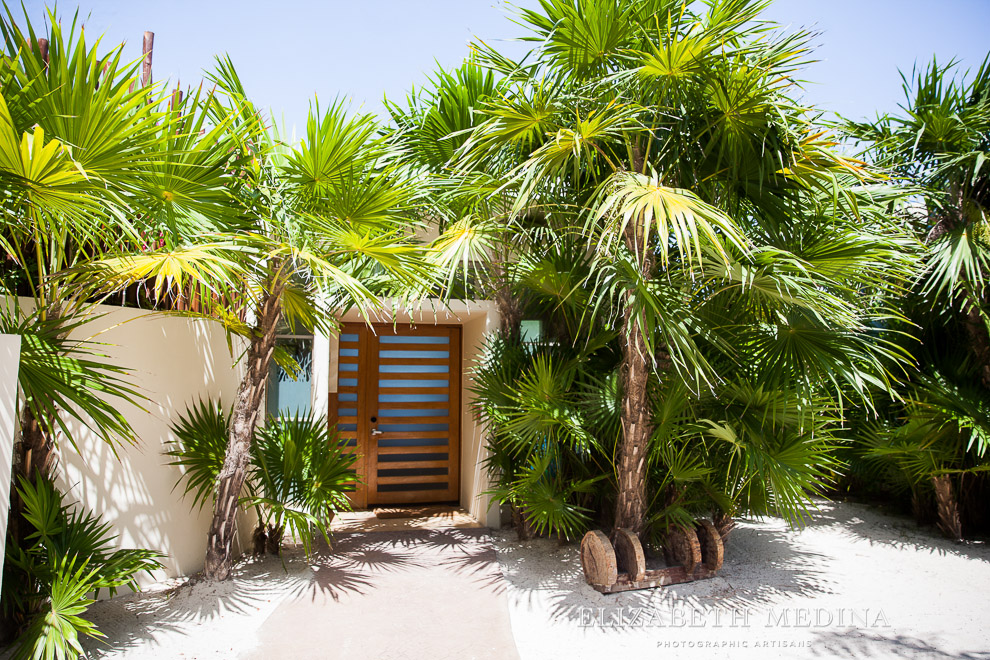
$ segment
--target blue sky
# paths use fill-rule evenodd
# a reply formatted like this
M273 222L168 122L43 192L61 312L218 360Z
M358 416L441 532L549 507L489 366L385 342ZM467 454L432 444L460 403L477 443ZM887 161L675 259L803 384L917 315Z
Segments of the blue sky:
M139 57L142 31L155 31L154 79L182 80L183 86L200 81L202 69L212 66L214 54L229 53L254 100L285 118L286 125L301 125L313 94L327 101L341 94L370 112L381 112L383 94L398 100L414 84L420 84L436 63L453 67L467 54L467 44L474 36L512 52L522 52L524 45L510 40L522 33L508 18L512 8L502 0L241 0L233 1L201 0L81 0L78 5L89 35L102 34L114 42L127 41L126 55ZM976 68L990 49L990 0L777 0L766 15L788 27L816 30L817 61L801 76L809 82L805 98L823 109L858 118L895 110L902 97L897 69L909 70L917 62L958 57L965 66ZM44 1L27 0L26 7L34 22L44 17ZM66 21L77 7L76 2L60 2L59 11ZM536 6L537 0L515 0L515 6Z

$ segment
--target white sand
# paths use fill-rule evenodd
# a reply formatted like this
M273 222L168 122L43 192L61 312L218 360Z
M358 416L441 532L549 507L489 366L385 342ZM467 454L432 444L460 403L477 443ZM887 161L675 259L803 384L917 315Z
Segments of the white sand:
M849 504L822 504L814 522L801 531L790 531L780 520L742 522L729 539L724 567L714 579L656 589L602 596L584 584L576 545L560 546L553 541L514 542L514 533L503 530L495 543L507 585L513 631L521 658L867 658L990 658L990 548L983 543L954 544L906 519L883 515L868 507Z
M790 531L781 521L744 522L733 532L722 571L714 580L607 596L597 593L583 582L576 546L541 540L519 544L508 529L495 533L515 641L522 659L542 660L588 658L990 658L990 547L982 543L953 544L937 537L934 530L918 528L911 520L883 515L865 506L824 503L814 523L800 531ZM233 580L220 584L170 582L148 591L96 604L87 615L107 634L109 644L86 643L98 658L210 659L239 657L260 649L258 630L279 604L311 590L315 573L296 553L287 561L288 573L277 559L241 563ZM339 630L340 637L367 635L388 622L370 622L363 629ZM324 655L314 648L314 659Z

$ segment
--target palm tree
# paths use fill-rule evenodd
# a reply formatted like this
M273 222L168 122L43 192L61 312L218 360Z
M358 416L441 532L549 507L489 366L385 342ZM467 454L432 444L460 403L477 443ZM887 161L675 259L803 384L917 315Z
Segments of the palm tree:
M225 95L225 100L212 99L210 107L235 144L234 168L226 174L230 192L240 205L234 221L185 215L181 224L172 223L164 249L101 260L85 271L88 278L103 282L103 291L118 290L136 281L153 281L155 291L200 289L204 314L221 322L228 331L247 339L243 374L230 415L225 458L218 477L213 519L208 535L205 574L210 579L224 580L230 575L234 519L250 465L253 438L264 410L265 385L273 358L294 371L293 360L275 345L281 326L327 331L335 325L331 315L354 305L365 314L382 306L378 296L400 296L429 289L430 273L422 248L413 242L407 219L418 192L414 183L386 163L390 151L370 115L347 116L345 105L337 101L324 111L315 102L308 118L305 137L298 145L286 146L249 102L230 60L220 60L218 70L209 78Z
M404 104L386 102L392 121L391 141L398 149L402 163L428 179L431 193L421 219L430 232L436 234L431 259L444 277L443 298L494 299L503 332L512 335L519 333L522 306L512 290L513 270L512 254L525 253L532 233L525 218L517 219L509 212L515 198L515 188L505 186L510 180L505 174L518 163L517 155L506 152L494 154L468 168L459 166L459 156L474 130L485 120L484 106L506 92L508 85L471 58L452 71L438 69L426 85L409 93Z
M826 387L839 403L851 399L863 406L867 381L886 386L902 355L868 327L887 313L877 292L896 287L905 267L903 232L886 217L889 196L866 185L871 177L858 162L841 157L815 123L815 114L794 101L794 74L807 54L806 35L778 36L760 17L765 1L725 0L700 6L690 2L542 0L538 10L521 10L519 18L539 44L520 64L479 47L482 59L516 86L482 110L490 119L477 128L463 150L464 163L473 164L507 148L526 148L522 164L512 172L520 190L512 210L519 215L535 200L561 217L576 207L581 213L580 229L594 258L590 308L619 324L622 437L616 450L615 526L642 532L657 501L676 504L684 495L676 482L648 492L651 471L664 464L669 428L655 415L654 402L663 407L681 389L693 398L704 392L718 393L737 373L792 393L796 399ZM779 490L781 507L793 510L826 476L814 468L810 479ZM860 304L867 290L873 305Z
M866 458L894 470L881 469L894 487L903 482L910 490L916 514L921 514L926 495L934 491L940 527L950 538L961 538L963 525L957 494L967 479L976 479L986 468L988 419L984 401L990 388L990 302L987 279L990 274L990 234L987 227L990 210L990 175L985 164L990 155L990 58L971 76L957 76L955 62L942 66L936 61L909 77L902 75L905 98L902 114L878 116L873 122L845 122L846 133L865 144L865 157L888 170L893 178L916 190L915 201L905 215L919 241L925 246L924 262L903 305L913 323L902 330L912 340L903 343L920 365L921 373L903 393L904 403L893 402L885 424L865 426L862 433ZM971 496L973 514L980 508L980 496Z
M92 306L55 275L86 261L123 249L134 249L146 240L147 218L156 204L163 205L149 179L153 170L160 171L164 131L160 123L168 119L154 90L137 88L137 65L121 62L121 48L101 49L99 42L89 46L75 20L66 32L55 14L50 15L50 33L43 39L26 20L24 31L17 27L8 9L0 19L4 52L0 62L0 177L6 190L0 198L0 246L4 250L3 292L8 297L0 318L5 332L21 333L26 349L22 355L19 380L25 404L21 414L21 441L15 454L16 472L29 479L50 473L60 437L75 443L66 417L74 418L111 443L132 438L132 432L118 405L120 399L140 404L141 397L126 380L126 370L107 362L94 341L67 341L69 331L80 333ZM17 304L17 294L33 298L33 307L23 308Z
M203 130L208 96L198 93L184 103L167 104L157 89L139 86L136 65L122 62L120 46L109 48L87 42L77 19L65 31L57 15L49 14L50 32L41 37L26 18L19 29L8 7L0 17L3 48L0 59L0 243L2 249L0 331L22 336L19 370L21 438L14 453L15 468L7 559L11 571L4 583L5 623L20 627L20 655L75 657L80 651L78 635L100 636L99 630L80 616L89 607L94 588L136 587L134 577L139 571L159 568L158 553L145 550L112 550L108 526L65 502L52 484L58 452L75 445L75 427L87 428L110 445L136 440L121 402L140 406L145 398L129 378L129 369L110 360L96 339L84 339L97 300L65 273L83 268L90 261L141 249L158 240L164 217L189 215L224 216L232 206L223 178L230 150L216 149L221 131Z
M979 377L984 387L990 391L990 336L986 317L988 301L986 277L990 270L990 252L986 225L990 208L990 178L985 165L990 149L990 61L989 57L969 80L954 78L955 62L942 66L936 60L910 80L904 76L905 114L898 116L884 115L869 123L846 122L846 130L851 136L868 143L867 155L880 165L889 168L895 176L921 189L924 195L924 213L916 224L919 235L928 245L930 254L922 294L956 307L964 316L964 325L971 353L978 366Z

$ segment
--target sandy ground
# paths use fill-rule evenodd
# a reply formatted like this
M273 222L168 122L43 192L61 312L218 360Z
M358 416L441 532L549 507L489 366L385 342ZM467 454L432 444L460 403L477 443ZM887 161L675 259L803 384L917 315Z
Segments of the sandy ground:
M107 636L107 643L87 642L92 658L218 659L269 660L312 658L406 660L516 660L504 583L488 529L442 528L336 534L333 550L321 549L308 561L297 548L286 552L285 569L277 557L242 562L231 580L220 584L201 582L175 584L94 604L88 616Z
M343 535L336 552L309 564L296 552L289 552L285 566L276 558L240 563L232 580L221 584L172 581L149 590L96 604L87 615L108 635L107 643L86 643L94 658L214 659L219 658L516 658L539 660L590 658L925 658L990 659L990 547L981 542L949 543L910 521L853 504L823 504L812 525L795 532L776 520L741 522L728 544L725 565L717 578L690 584L605 596L584 584L576 544L561 546L552 541L515 542L513 532L460 529ZM417 544L409 539L426 534L427 541Z
M983 543L954 544L907 520L883 515L870 508L851 504L822 504L813 524L794 532L778 520L742 522L729 539L724 567L714 579L650 590L602 596L584 584L577 548L542 540L519 544L511 531L498 532L496 548L507 584L513 630L520 656L525 659L629 657L644 658L952 658L965 659L990 658L990 548Z

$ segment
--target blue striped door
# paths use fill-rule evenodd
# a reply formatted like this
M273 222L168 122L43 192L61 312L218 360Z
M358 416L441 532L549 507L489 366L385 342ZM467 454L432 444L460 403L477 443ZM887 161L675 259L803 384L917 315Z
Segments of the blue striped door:
M345 324L339 337L337 394L331 401L331 418L343 442L359 454L358 471L364 481L355 498L355 506L407 503L458 501L461 365L460 326L397 327L384 325Z

